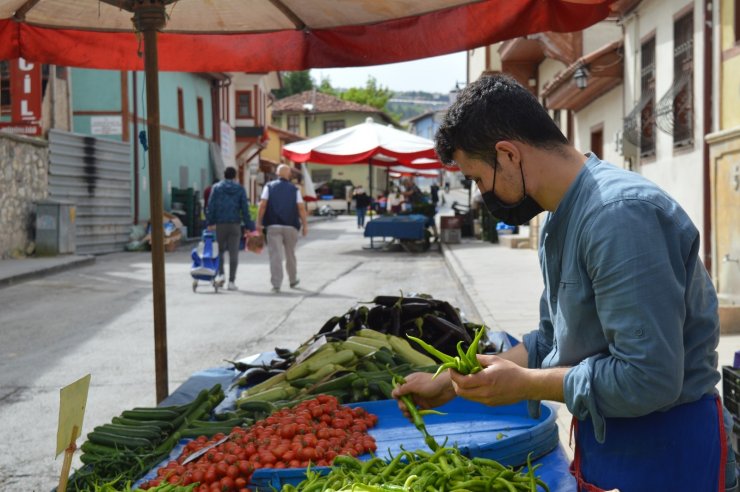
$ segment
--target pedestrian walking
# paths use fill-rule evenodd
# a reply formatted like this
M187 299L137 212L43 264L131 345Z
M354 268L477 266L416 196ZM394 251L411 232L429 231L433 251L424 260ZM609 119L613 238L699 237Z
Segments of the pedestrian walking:
M228 167L225 171L223 180L212 186L208 202L206 215L209 230L215 230L217 242L219 246L219 268L217 281L223 286L224 268L224 254L228 251L229 259L229 275L228 290L238 290L235 282L239 256L239 245L243 234L242 225L251 231L255 231L256 227L250 216L249 205L246 193L243 187L235 181L237 171L232 167Z
M285 269L288 275L290 288L295 288L300 283L297 274L297 263L295 253L299 230L305 237L307 233L307 216L300 190L290 182L291 170L289 166L282 164L277 169L278 179L270 182L263 188L258 214L257 228L267 229L266 234L270 264L272 292L276 293L280 292L283 276L283 263L285 259Z
M492 214L510 225L522 225L544 210L549 212L542 230L539 256L545 287L541 300L539 328L525 335L522 343L499 355L478 355L484 370L469 376L450 370L435 379L422 373L412 374L393 396L409 394L423 407L439 406L456 395L490 405L503 405L528 399L531 414L537 414L540 400L563 401L573 416L575 454L572 469L580 490L665 491L724 491L736 482L734 457L729 445L722 407L715 387L719 379L716 348L719 340L718 303L715 289L699 256L701 237L687 214L673 198L641 175L613 166L591 153L584 155L571 145L535 97L525 88L507 76L490 76L468 85L450 108L436 136L436 150L443 163L457 163L465 177L474 181L482 192L483 203Z
M354 197L356 210L357 220L357 229L363 229L364 227L366 214L369 206L371 205L371 198L364 190L362 186L358 186L354 192Z
M432 183L430 187L430 198L436 212L439 201L439 192L440 188L438 184L436 183Z

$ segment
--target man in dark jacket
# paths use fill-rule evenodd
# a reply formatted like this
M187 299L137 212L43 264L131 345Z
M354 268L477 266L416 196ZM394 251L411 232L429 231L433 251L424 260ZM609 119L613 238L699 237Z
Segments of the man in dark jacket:
M223 283L224 267L224 251L228 249L230 264L228 290L238 290L235 284L236 272L238 264L239 245L242 234L241 227L243 223L249 231L255 231L255 225L250 216L248 200L244 188L235 181L237 171L232 167L227 167L224 174L225 179L213 186L209 199L206 214L209 230L215 230L217 241L219 245L219 272L220 282Z
M288 274L290 287L295 288L298 284L295 248L298 238L298 233L302 228L302 235L307 236L307 216L300 190L290 182L291 168L283 164L278 167L277 172L279 179L269 182L263 189L260 202L257 222L259 228L266 227L267 231L266 235L270 262L272 293L279 293L283 278L283 250L286 262L285 268Z

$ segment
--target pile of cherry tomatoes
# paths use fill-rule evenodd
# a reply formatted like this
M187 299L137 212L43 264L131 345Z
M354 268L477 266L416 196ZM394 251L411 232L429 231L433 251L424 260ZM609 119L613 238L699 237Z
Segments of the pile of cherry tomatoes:
M200 492L246 492L253 471L260 468L304 468L310 466L330 466L337 455L356 456L376 450L375 439L366 432L377 423L377 416L369 413L360 407L351 408L341 405L335 397L327 395L319 395L314 399L302 402L294 407L280 410L249 428L234 427L226 441L211 449L198 458L184 465L183 461L191 454L223 438L224 434L217 434L209 439L203 436L189 442L179 458L158 469L157 477L142 485L143 490L164 483L186 485L197 483L201 484L193 490Z

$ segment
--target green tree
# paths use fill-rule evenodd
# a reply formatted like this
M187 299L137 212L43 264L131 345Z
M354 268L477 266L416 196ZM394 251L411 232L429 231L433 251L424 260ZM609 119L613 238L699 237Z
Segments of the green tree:
M315 83L308 70L303 71L283 72L281 74L283 87L279 89L273 90L273 94L279 99L280 99L312 89L315 87Z
M364 88L351 88L343 92L339 96L341 99L371 106L381 110L385 110L388 101L393 96L393 92L386 87L379 86L376 79L370 75Z
M340 91L332 87L329 77L321 78L321 81L317 89L319 92L337 97L340 97Z

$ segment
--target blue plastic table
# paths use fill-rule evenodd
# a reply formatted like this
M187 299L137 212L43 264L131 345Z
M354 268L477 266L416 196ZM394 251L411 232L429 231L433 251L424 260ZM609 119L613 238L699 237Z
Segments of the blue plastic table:
M233 369L222 367L224 368L211 368L195 373L167 398L160 405L176 405L186 403L193 400L201 390L211 388L214 384L219 383L227 390L240 374ZM569 461L561 442L553 450L541 456L532 462L533 467L539 465L537 473L544 482L548 485L551 492L571 492L577 489L575 481L568 471ZM217 412L226 411L233 407L234 402L241 390L235 389L226 392L226 399L219 405ZM255 356L248 361L253 364L268 363L275 355L271 352L267 352ZM173 451L173 460L182 448ZM414 429L409 424L410 430ZM151 476L155 475L150 471Z

